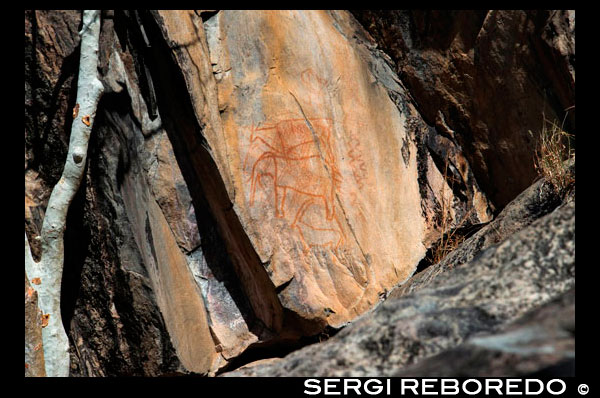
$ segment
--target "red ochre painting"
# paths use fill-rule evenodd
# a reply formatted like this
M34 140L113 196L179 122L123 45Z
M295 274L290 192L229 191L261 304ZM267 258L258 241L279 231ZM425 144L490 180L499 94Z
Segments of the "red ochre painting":
M328 246L332 249L337 249L344 241L345 236L336 212L336 189L341 181L341 175L337 167L331 145L332 120L328 118L291 118L250 128L250 150L246 157L245 168L249 172L250 196L250 207L255 205L260 191L266 194L260 196L272 201L276 217L288 219L291 228L297 230L306 251L315 246Z
M322 247L337 251L346 241L345 231L340 221L344 219L338 198L342 177L333 149L334 119L322 116L329 103L327 97L337 92L340 77L333 83L309 68L300 73L299 79L303 87L303 96L292 95L301 109L295 114L285 114L267 115L267 120L259 125L248 126L244 131L248 148L243 165L246 175L249 206L254 208L271 204L276 218L286 219L301 241L306 252L315 247ZM362 192L367 176L366 164L362 156L363 150L359 137L366 124L352 115L345 115L343 124L350 139L346 144L348 164L356 189L344 190L353 206L357 204L358 192ZM361 102L358 97L355 102L359 107Z

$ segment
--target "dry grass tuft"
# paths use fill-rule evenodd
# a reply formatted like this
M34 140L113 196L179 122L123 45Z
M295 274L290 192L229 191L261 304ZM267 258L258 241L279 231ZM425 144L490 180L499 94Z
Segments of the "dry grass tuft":
M539 136L537 144L537 148L534 159L534 165L539 175L543 177L555 188L558 193L565 193L575 182L575 176L569 164L569 160L575 156L575 152L574 143L575 137L563 130L564 122L560 125L555 121L547 120L544 115L542 130ZM530 135L533 135L530 130Z

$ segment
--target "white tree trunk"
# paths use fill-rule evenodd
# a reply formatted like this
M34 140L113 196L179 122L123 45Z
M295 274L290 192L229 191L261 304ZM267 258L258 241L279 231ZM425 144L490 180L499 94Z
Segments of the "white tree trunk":
M27 236L25 236L25 259L26 273L38 294L40 308L47 318L48 324L42 330L42 335L46 372L48 376L69 376L69 345L61 317L60 306L61 286L64 258L64 233L68 208L81 183L85 168L89 140L98 103L104 89L97 75L98 54L100 25L100 10L84 10L83 15L83 26L81 32L81 48L76 107L78 112L73 121L68 152L62 176L51 193L41 231L41 260L36 263L31 256Z

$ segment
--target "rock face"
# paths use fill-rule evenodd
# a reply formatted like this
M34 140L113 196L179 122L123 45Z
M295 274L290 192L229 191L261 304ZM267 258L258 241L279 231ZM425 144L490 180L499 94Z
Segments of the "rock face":
M530 373L573 361L574 334L573 289L575 280L574 243L574 202L570 201L501 242L482 251L473 260L440 274L427 285L399 298L390 298L372 313L355 322L324 343L308 346L278 361L246 368L224 374L228 376L377 376L424 375L428 371L443 375L464 376L455 364L465 363L465 372L472 372L480 360L487 365L473 374L504 376ZM530 312L556 298L560 303L549 304L535 313ZM548 313L558 309L560 315L549 321ZM573 375L572 367L567 366L562 375ZM520 367L514 368L509 364L521 360ZM516 325L505 325L516 320ZM561 305L559 298L566 297Z
M356 17L394 61L395 69L415 100L418 108L425 121L453 138L461 147L482 189L496 207L501 208L532 183L536 175L532 162L536 141L528 134L529 129L536 134L541 130L543 117L561 122L565 119L565 110L570 108L565 121L565 130L575 134L575 11L515 10L387 11L353 11Z
M475 208L470 223L487 221L492 213L456 146L436 138L424 124L386 62L348 13L274 11L264 12L223 11L202 20L193 12L159 12L156 16L161 32L170 46L182 71L195 113L203 128L202 134L231 203L233 214L223 214L223 198L207 196L221 227L237 270L255 314L271 333L287 333L282 309L314 324L306 329L315 333L321 325L339 327L373 307L388 290L411 275L438 227L433 219L441 201L456 200L451 221L456 223L469 206ZM461 167L456 172L464 191L464 196L454 197L431 153L417 148L425 140ZM213 324L213 330L227 351L238 352L240 334ZM264 279L266 274L277 295L265 300L265 289L256 292L256 279ZM247 257L232 240L239 240L240 227L249 240L251 252ZM252 332L241 319L236 324L246 333ZM198 160L191 165L197 176L202 170ZM197 138L184 137L189 149Z
M546 180L541 179L525 190L510 203L505 208L493 221L483 227L450 253L441 261L414 275L406 282L390 293L389 297L400 297L427 286L438 275L450 269L458 267L471 261L482 251L505 240L513 234L526 227L534 221L555 209L561 202L561 197Z
M100 105L90 145L88 168L80 191L73 201L69 213L65 238L65 265L62 289L63 322L69 335L72 351L71 374L89 376L122 375L157 375L183 369L173 344L189 345L186 341L178 342L177 329L191 326L195 333L187 336L194 339L210 338L211 344L192 344L200 349L214 348L205 322L179 323L173 320L192 307L190 321L197 321L203 308L184 256L177 246L163 214L156 203L149 201L148 186L160 179L165 168L158 160L166 150L153 151L155 167L147 181L137 148L144 137L141 130L150 131L142 115L148 113L140 103L141 94L132 84L128 93L123 92L121 84L114 82L116 74L125 86L126 79L115 71L113 18L103 18L101 45L101 63L107 91ZM67 108L74 105L73 76L77 68L77 32L81 17L77 12L36 12L26 13L26 80L32 86L26 94L26 137L26 187L26 229L30 234L30 241L34 242L43 218L43 209L53 185L60 176L61 166L48 167L47 157L60 164L59 154L65 154L68 137L61 138L69 125L70 113ZM174 231L186 231L189 216L183 199L181 207L185 216L176 221L183 227ZM161 273L165 264L174 265L173 272ZM175 185L178 180L169 175L165 186ZM194 292L193 297L185 297L186 286ZM154 149L161 141L157 139L149 143ZM175 308L169 297L180 300ZM185 243L185 234L179 234L180 240Z
M69 210L65 239L65 264L61 295L63 322L71 342L71 376L156 375L193 373L211 375L276 351L287 351L361 318L325 344L323 355L351 347L331 374L371 374L389 361L397 367L457 345L481 331L492 332L572 286L571 204L548 215L561 200L539 183L516 201L444 262L412 276L428 250L449 230L482 226L532 181L530 144L514 128L515 113L496 126L487 94L473 92L480 82L488 94L518 101L537 111L539 85L550 84L556 94L551 105L555 115L574 90L574 14L553 14L544 26L544 14L460 14L458 26L443 13L425 17L443 22L423 50L430 23L395 12L385 17L377 13L337 11L103 11L99 71L105 90L92 131L85 178ZM35 259L39 256L38 236L51 190L60 176L68 145L79 53L80 12L70 11L26 11L25 24L25 226ZM505 94L489 76L502 67L499 57L514 36L532 38L523 54L565 61L551 77L514 64L520 78ZM547 262L555 272L547 282L536 265L510 254L510 244L494 246L521 228L524 252L535 253L528 231L540 242L560 241L561 252ZM40 318L26 282L26 376L43 374L43 359L37 345ZM271 360L242 371L267 375L325 371L311 368L278 368L283 361ZM394 352L393 356L363 367L362 360L373 351ZM495 20L505 21L506 33L497 38L490 28ZM439 76L445 64L468 66L452 69L449 82ZM355 330L363 331L364 349L354 347ZM366 315L391 293L395 297L371 315ZM497 160L506 155L506 175L500 173ZM548 223L549 235L537 236L542 221ZM409 328L392 332L389 326L397 322ZM488 292L483 302L471 297L478 292ZM445 38L448 30L457 33L449 44ZM457 328L444 331L443 319ZM518 305L512 301L518 292L524 301ZM533 89L533 100L519 97ZM460 278L477 281L464 287ZM527 269L535 277L519 278Z

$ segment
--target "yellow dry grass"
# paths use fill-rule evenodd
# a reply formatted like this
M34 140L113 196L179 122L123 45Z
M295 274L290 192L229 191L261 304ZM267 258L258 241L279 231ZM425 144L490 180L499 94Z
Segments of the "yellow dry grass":
M546 119L544 114L542 130L537 140L536 151L534 158L534 165L539 175L543 177L555 188L558 193L565 193L575 183L575 177L569 166L569 160L575 156L575 152L574 143L575 137L563 130L564 122L559 125L557 121L553 121Z

